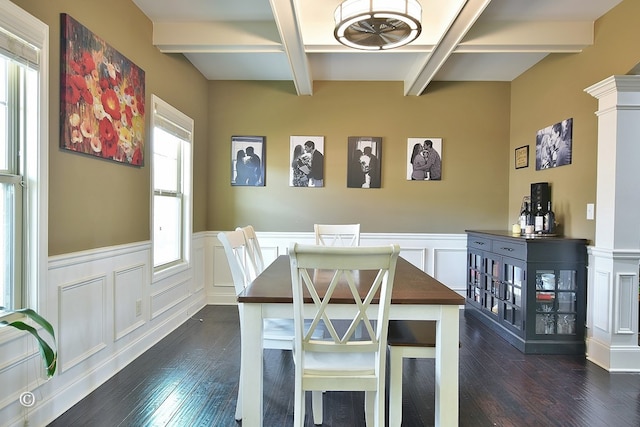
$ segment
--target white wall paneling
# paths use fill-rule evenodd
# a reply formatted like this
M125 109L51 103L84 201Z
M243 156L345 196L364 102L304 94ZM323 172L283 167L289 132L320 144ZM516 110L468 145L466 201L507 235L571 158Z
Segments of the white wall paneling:
M59 368L62 373L106 347L105 315L106 309L106 277L104 274L96 277L83 279L77 282L63 285L59 287L59 323L58 344L60 348L65 350L59 352Z
M121 270L114 271L114 296L113 300L119 303L113 305L114 313L114 331L116 341L144 324L146 305L143 296L144 283L146 283L144 263Z

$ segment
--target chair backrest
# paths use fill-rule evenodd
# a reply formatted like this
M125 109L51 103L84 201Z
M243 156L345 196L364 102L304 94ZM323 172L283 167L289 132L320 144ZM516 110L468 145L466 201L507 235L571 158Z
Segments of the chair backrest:
M295 348L302 349L297 353L310 352L340 352L375 353L386 352L388 314L397 258L400 250L398 245L393 245L370 247L326 247L314 245L293 244L289 250L291 268L295 330ZM336 290L348 288L349 292L340 292L340 303L353 303L353 316L348 319L348 326L343 327L339 324L345 320L344 312L337 319L332 317L330 306ZM369 316L368 309L379 292L379 302L375 331ZM330 338L322 340L312 338L318 327L325 327ZM310 295L313 307L310 311L303 308L305 294ZM356 329L360 324L364 332L356 338ZM304 317L313 320L305 325ZM381 354L381 361L386 360Z
M247 245L243 231L237 230L236 231L222 232L218 233L218 238L223 245L231 272L236 294L239 294L253 279L249 258L247 254Z
M359 246L360 242L360 224L314 224L315 237L316 245L331 246Z
M237 227L235 231L239 230L243 232L246 240L247 256L253 270L253 279L262 272L265 267L261 248L253 226L248 225L244 227Z

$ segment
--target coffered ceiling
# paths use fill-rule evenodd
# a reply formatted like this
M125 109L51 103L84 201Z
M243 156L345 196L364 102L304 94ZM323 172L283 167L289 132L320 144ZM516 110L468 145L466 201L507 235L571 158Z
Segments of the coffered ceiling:
M403 81L405 95L420 95L428 92L428 85L433 81L511 81L551 53L577 53L594 42L594 21L623 0L419 0L422 6L422 33L412 44L389 51L360 51L343 46L333 38L334 23L333 14L341 0L132 0L153 23L153 43L162 52L183 54L208 80L276 80L293 81L299 95L313 95L313 80L358 81Z

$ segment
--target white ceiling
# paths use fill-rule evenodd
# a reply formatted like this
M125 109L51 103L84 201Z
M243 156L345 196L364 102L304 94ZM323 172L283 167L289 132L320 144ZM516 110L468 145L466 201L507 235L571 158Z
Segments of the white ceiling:
M314 80L404 81L404 95L422 95L431 81L511 81L550 53L575 53L592 44L594 37L594 21L623 0L419 0L422 6L422 33L412 44L389 51L366 52L345 47L333 38L333 12L342 0L132 0L153 23L153 44L164 53L182 53L208 80L278 80L293 81L299 95L312 95Z

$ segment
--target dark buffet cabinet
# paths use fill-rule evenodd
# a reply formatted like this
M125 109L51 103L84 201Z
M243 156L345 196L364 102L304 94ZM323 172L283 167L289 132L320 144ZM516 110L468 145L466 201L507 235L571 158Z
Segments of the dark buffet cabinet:
M477 231L467 230L467 289L465 313L484 323L521 351L528 354L585 354L586 283L587 240L547 236L543 237L526 237L500 231Z

